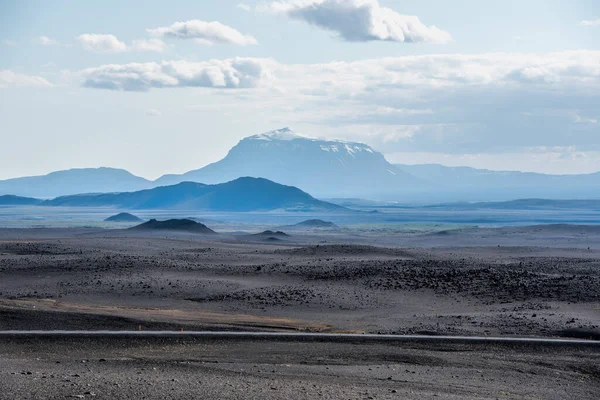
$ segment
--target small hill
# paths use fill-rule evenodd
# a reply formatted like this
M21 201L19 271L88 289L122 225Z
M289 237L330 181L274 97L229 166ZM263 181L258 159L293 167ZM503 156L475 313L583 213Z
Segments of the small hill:
M266 231L252 235L252 236L271 237L288 237L291 236L285 233L286 232L278 231L266 230Z
M207 234L216 234L216 232L212 230L205 225L188 219L172 219L164 221L159 221L155 219L150 219L152 220L128 229L142 231L162 230L179 231Z
M334 228L338 227L337 225L332 222L326 221L319 219L311 219L296 224L291 226L298 228Z
M107 222L141 222L144 221L140 218L134 215L129 213L124 212L112 216L105 219L104 221Z
M26 197L17 196L13 195L2 195L0 198L0 206L7 205L40 205L43 201L38 199Z
M282 231L277 231L267 230L262 232L254 234L247 235L246 238L253 240L257 240L269 242L276 242L284 240L290 237L290 235Z

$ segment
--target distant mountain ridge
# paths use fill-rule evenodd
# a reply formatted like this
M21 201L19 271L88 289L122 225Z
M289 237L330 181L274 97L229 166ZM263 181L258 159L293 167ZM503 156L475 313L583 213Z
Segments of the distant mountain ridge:
M102 168L89 168L75 169L53 172L47 175L16 178L0 181L0 194L7 194L27 197L46 198L54 198L58 196L71 195L86 193L102 193L132 191L153 187L153 182L134 175L123 169L100 167Z
M507 171L495 171L465 167L450 167L434 164L409 165L389 163L382 154L365 144L335 140L322 140L299 136L288 127L244 138L221 160L201 168L178 175L165 175L154 181L141 178L121 169L107 168L89 168L58 171L42 176L17 178L0 181L0 194L42 199L93 193L113 193L132 192L189 182L205 184L217 184L232 181L240 177L264 178L282 184L296 187L318 198L358 198L372 200L431 203L443 203L461 201L502 201L523 198L575 199L600 199L600 172L580 175L553 175Z
M91 207L112 207L126 209L161 209L202 210L236 212L265 211L279 210L296 211L330 210L337 211L348 210L343 207L315 199L308 194L295 187L282 185L265 179L245 177L228 182L214 185L208 185L191 182L185 182L170 186L165 186L133 192L64 196L41 203L46 206Z
M464 201L468 200L479 201L503 201L517 199L537 198L558 199L600 199L600 172L588 174L572 175L550 175L538 173L511 171L497 171L467 167L448 167L437 164L403 165L398 163L396 167L410 174L427 183L431 189L426 189L421 192L421 199L429 198L435 201Z

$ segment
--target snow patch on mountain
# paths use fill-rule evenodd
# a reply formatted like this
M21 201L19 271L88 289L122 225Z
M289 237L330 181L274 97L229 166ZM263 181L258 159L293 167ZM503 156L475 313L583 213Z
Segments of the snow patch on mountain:
M246 140L256 140L268 142L287 141L297 140L300 139L318 144L321 151L337 153L345 150L350 156L355 157L355 153L366 152L373 154L374 150L367 145L360 143L341 141L343 140L329 140L312 138L297 134L289 128L283 128L266 132L248 137Z
M269 141L283 140L286 141L300 139L310 139L303 136L297 134L289 128L287 127L284 128L267 132L255 135L249 137L249 139Z

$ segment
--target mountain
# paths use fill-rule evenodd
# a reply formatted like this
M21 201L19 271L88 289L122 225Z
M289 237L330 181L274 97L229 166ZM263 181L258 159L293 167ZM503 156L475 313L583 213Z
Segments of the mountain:
M282 209L293 211L329 210L334 211L348 210L336 205L318 200L297 188L283 185L261 178L253 178L245 177L221 184L211 185L189 182L184 182L176 185L160 187L135 192L98 194L89 194L59 197L42 203L47 206L98 207L114 207L126 209L171 209L245 212L250 211L268 211Z
M124 212L112 216L105 219L104 221L107 222L139 222L144 221L138 217L134 215L129 213Z
M160 230L181 231L206 234L216 234L216 232L212 230L205 225L188 219L172 219L164 221L158 221L154 218L149 221L130 228L130 230L146 231Z
M134 175L123 169L105 168L88 168L86 169L75 169L53 172L47 175L8 179L0 181L0 194L7 194L43 198L53 198L59 196L83 193L98 193L132 191L139 190L152 187L152 183L145 179Z
M552 175L536 173L509 171L496 171L466 167L448 167L436 164L406 165L397 164L395 167L429 184L418 191L422 201L498 201L522 198L579 199L600 199L600 172L591 174L571 175Z
M318 219L309 219L311 220L306 220L296 224L289 226L289 228L337 228L338 226L332 222L322 220Z
M19 205L40 205L43 201L38 199L26 197L22 197L13 195L0 195L0 206L4 206L8 205L12 206Z
M358 197L362 196L375 197L390 195L396 196L419 185L419 181L410 175L396 168L385 160L382 154L361 143L312 139L298 135L288 128L277 130L248 137L242 140L228 152L225 158L206 167L179 175L166 175L158 179L155 183L161 185L170 185L185 181L212 183L226 182L241 176L260 177L300 188L318 197Z

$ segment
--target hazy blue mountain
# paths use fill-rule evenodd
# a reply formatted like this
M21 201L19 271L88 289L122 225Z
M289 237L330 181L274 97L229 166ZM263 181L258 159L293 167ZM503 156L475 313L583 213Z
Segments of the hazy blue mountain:
M152 183L145 179L134 175L123 169L105 168L87 168L85 169L73 169L55 172L45 175L10 179L0 181L0 194L7 194L43 198L53 198L59 196L83 193L98 193L132 191L139 190L152 187Z
M12 195L0 195L0 206L7 205L13 206L16 205L39 205L43 201L38 199L33 198L16 196Z
M464 200L483 201L496 201L526 198L577 199L589 199L600 198L600 172L591 174L571 175L551 175L535 173L508 171L496 171L466 167L450 167L434 164L424 164L420 165L395 165L399 169L410 174L429 184L425 189L418 191L422 200L439 201Z
M285 227L288 228L297 229L300 228L337 228L338 226L332 222L326 221L319 219L309 219L311 220L306 220L296 224L288 226Z
M47 201L43 205L53 206L100 207L110 206L127 209L175 209L198 210L227 211L267 211L281 209L293 211L324 210L345 210L342 207L318 200L297 188L283 185L265 179L244 177L225 183L212 185L190 182L184 182L176 185L160 187L135 192L65 196Z
M297 135L288 128L277 130L245 138L232 148L224 159L200 169L180 175L165 175L154 183L162 185L189 181L207 183L217 183L229 181L241 176L261 177L285 184L295 186L318 197L384 196L401 194L419 185L418 180L387 162L381 153L375 151L367 145L360 143L311 139Z
M129 213L124 212L112 216L105 219L104 221L107 222L141 222L144 221L140 218L134 215Z

